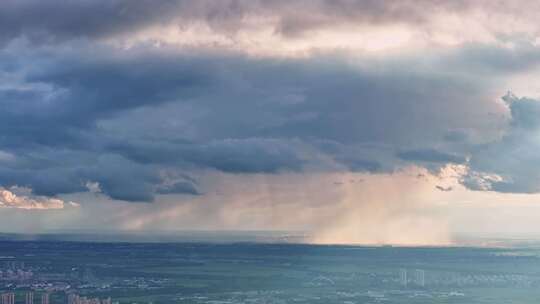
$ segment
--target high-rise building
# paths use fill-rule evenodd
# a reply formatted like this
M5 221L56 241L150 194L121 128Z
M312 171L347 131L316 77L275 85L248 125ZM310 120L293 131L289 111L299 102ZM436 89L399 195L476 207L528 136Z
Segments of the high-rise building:
M43 293L41 296L41 304L49 304L49 293Z
M1 299L2 304L15 304L15 294L11 292L10 293L6 293L2 294Z
M31 292L27 292L25 296L25 304L33 304L34 300L34 293L30 291Z
M415 272L415 281L417 285L424 287L425 285L425 274L424 270L418 269Z
M71 293L67 295L67 303L70 304L78 304L78 295L76 294Z
M400 281L401 285L406 286L407 286L408 281L407 274L407 269L400 269Z

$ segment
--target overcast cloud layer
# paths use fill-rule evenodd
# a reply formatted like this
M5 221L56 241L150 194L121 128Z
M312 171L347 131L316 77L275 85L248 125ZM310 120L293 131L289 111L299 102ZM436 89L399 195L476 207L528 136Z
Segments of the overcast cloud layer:
M96 194L105 199L129 202L153 202L163 197L185 200L206 200L214 191L214 176L279 175L361 174L365 177L396 174L405 168L424 168L435 176L454 165L457 183L471 190L507 193L540 193L540 101L540 88L534 82L540 61L540 29L536 14L538 6L527 2L459 1L164 1L65 1L9 0L0 2L0 183L5 202L11 186L28 189L21 204L44 207L66 194ZM431 185L435 191L451 192L456 185ZM62 199L50 206L62 208Z

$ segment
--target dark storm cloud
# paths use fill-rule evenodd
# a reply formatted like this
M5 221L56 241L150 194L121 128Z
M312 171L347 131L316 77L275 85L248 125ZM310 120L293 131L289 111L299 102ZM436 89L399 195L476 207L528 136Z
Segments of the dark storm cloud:
M540 128L540 101L533 99L524 97L520 98L517 97L511 93L509 93L502 98L510 108L511 118L511 124L514 132L519 130L528 131L526 130L535 131Z
M61 193L67 193L82 192L86 190L82 182L72 169L66 168L43 170L19 169L16 170L12 169L0 168L0 182L4 185L12 185L27 186L32 188L34 194L51 196Z
M290 170L297 171L301 170L306 160L302 154L302 144L299 142L267 138L247 138L245 139L227 139L202 143L176 143L161 141L150 141L127 144L117 144L110 147L111 150L123 155L128 158L140 163L153 163L171 165L182 165L186 167L194 166L198 168L210 168L229 173L276 173L280 170Z
M170 181L163 177L163 170L182 172L213 170L236 174L320 170L339 170L388 172L405 163L439 166L449 163L465 163L463 148L471 140L468 131L472 130L488 138L498 134L499 118L489 113L506 114L485 93L499 75L531 69L539 62L535 45L519 44L514 49L472 44L462 48L383 61L361 56L350 58L338 52L302 58L260 58L208 49L176 49L170 46L156 47L143 44L124 49L97 40L128 35L155 25L183 25L202 20L217 32L233 32L243 27L244 18L251 15L277 17L274 31L286 36L300 35L317 28L348 23L424 23L433 9L462 10L468 7L464 2L430 1L417 2L355 1L124 1L48 1L25 0L0 2L0 41L5 42L0 52L0 151L15 156L0 163L0 186L27 186L40 196L87 191L88 183L97 183L101 192L113 199L132 201L151 201L159 194L200 194L196 181L186 179ZM499 172L488 159L497 159L496 152L533 139L524 133L538 129L536 116L540 111L532 99L508 103L512 116L511 131L502 142L473 152L472 168L481 172ZM503 169L513 182L492 182L491 187L499 191L529 190L527 172L508 171L513 165Z
M454 69L460 70L464 72L469 71L473 71L480 75L496 77L507 76L513 73L517 73L532 70L540 64L540 56L536 43L519 37L511 37L501 38L502 42L514 45L511 47L504 47L487 44L469 43L456 50L450 52L447 64Z
M92 137L86 131L95 127L96 120L111 117L118 112L146 105L156 106L162 103L181 100L192 96L202 89L210 89L212 76L208 64L193 64L188 58L170 58L163 54L157 54L151 57L122 58L107 55L100 47L86 52L81 46L76 52L38 53L28 56L20 55L19 63L12 69L26 70L27 61L40 67L33 67L27 72L10 88L0 90L0 100L5 110L0 113L4 132L0 138L0 142L13 146L22 145L83 145ZM4 51L3 58L10 58L17 50Z
M467 141L468 137L468 135L466 132L459 130L450 130L444 136L444 138L446 141L459 143L459 142L463 142Z
M49 154L45 151L31 151L41 155L38 159L31 156L21 156L12 164L4 165L0 170L0 183L6 185L17 185L31 188L34 194L39 195L53 196L59 194L82 192L89 190L86 186L88 182L98 182L101 189L104 193L113 199L132 201L152 201L154 197L154 186L160 184L161 180L156 170L151 167L138 164L125 159L119 156L102 153L88 156L89 152L71 151L58 152L58 155ZM27 165L40 162L43 158L49 163L33 167Z
M170 185L165 185L158 187L156 192L159 194L182 194L199 195L201 194L193 183L188 181L180 181Z
M98 38L135 31L144 26L169 20L174 17L179 5L183 1L85 1L66 1L54 0L50 1L28 0L5 0L0 5L0 37L4 42L19 37L25 37L36 42L56 42L67 39Z
M423 149L419 150L411 150L399 152L397 154L398 157L404 160L411 161L429 162L442 163L456 163L458 164L466 162L466 158L463 156L442 152L432 149Z
M350 170L354 172L375 172L381 170L382 168L381 164L378 161L366 159L361 159L353 157L342 157L340 156L335 159L339 162L342 163Z
M503 99L509 107L511 118L509 126L504 135L499 140L477 147L472 154L471 160L469 164L471 171L462 181L464 185L474 190L490 190L500 192L523 193L540 193L540 156L538 152L540 148L540 141L538 137L540 130L540 101L528 98L519 98L509 92Z
M242 140L226 140L218 142L212 142L187 150L184 159L194 164L201 166L208 166L224 172L239 173L255 173L259 172L276 173L280 169L301 170L303 163L301 152L294 148L294 144L272 139L244 139Z
M165 168L181 171L209 169L232 173L275 173L287 171L347 169L354 171L392 171L398 163L394 156L398 146L403 152L398 155L408 162L463 162L463 158L450 152L414 151L408 145L429 147L444 139L449 130L466 129L492 130L492 117L485 112L496 112L498 108L482 95L485 82L447 73L432 73L417 67L416 60L352 67L340 58L323 56L304 59L255 59L233 54L156 49L145 47L123 50L84 43L72 43L68 49L39 48L31 51L24 45L3 49L0 56L19 59L2 68L2 75L10 75L8 84L0 90L0 105L7 110L0 112L0 149L16 155L16 160L0 170L0 184L29 186L36 194L50 195L85 191L87 182L98 182L102 192L114 199L133 201L152 201L156 194L163 193L165 181L158 174ZM461 108L467 108L473 120L463 116Z

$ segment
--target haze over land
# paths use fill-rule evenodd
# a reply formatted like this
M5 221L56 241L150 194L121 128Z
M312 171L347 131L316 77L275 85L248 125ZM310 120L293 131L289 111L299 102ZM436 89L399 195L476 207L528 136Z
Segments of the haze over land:
M9 0L0 2L0 230L4 232L39 233L63 230L80 230L147 233L186 230L307 231L311 243L353 244L456 245L456 235L538 237L540 204L540 88L538 84L540 56L539 4L520 1L310 1L205 1L66 1Z

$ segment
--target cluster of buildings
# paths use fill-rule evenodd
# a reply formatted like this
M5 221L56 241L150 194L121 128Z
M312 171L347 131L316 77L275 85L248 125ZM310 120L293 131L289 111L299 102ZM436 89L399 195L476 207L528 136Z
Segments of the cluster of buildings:
M50 304L50 298L51 292L65 292L65 300L61 303L74 304L113 304L110 298L99 299L101 298L80 296L72 291L72 280L79 282L85 282L87 286L95 286L91 283L96 281L95 277L90 269L85 269L77 271L73 271L67 275L65 273L37 272L34 275L35 268L25 268L25 263L20 261L10 260L0 264L0 280L4 287L10 291L0 292L0 304L23 304L42 304ZM60 299L64 298L60 295ZM36 290L41 292L34 292Z
M0 298L1 300L1 304L15 304L16 300L16 296L14 292L9 292L1 294ZM24 303L27 304L34 304L34 292L27 292L25 295L24 299ZM49 293L42 293L41 296L41 304L49 304ZM36 303L37 304L37 300Z
M79 294L69 293L67 296L67 304L113 304L110 297L105 299L95 298L90 298L78 295ZM46 292L40 294L40 298L36 297L34 292L30 291L24 294L24 304L50 304L50 294ZM15 292L7 292L0 295L0 304L8 304L23 303L19 300L23 299L17 299ZM37 300L40 299L40 302Z
M412 276L407 269L400 269L400 272L399 281L401 285L406 286L410 283L412 283L417 286L425 287L426 282L425 277L425 271L421 269L417 269L412 272Z
M15 270L19 269L23 269L25 268L25 264L23 261L19 261L12 260L4 262L4 268L6 269Z
M446 273L442 272L430 276L430 284L441 286L457 286L461 287L466 286L503 286L530 287L539 283L532 277L526 275L516 274L498 274L480 273L476 274L472 273Z
M471 273L443 272L435 272L431 271L429 274L429 286L455 286L459 287L468 286L511 286L530 287L534 285L536 281L529 276L517 274L491 274L481 273L477 274ZM409 286L422 287L428 286L428 281L425 270L419 269L407 269L401 268L396 282L405 287Z
M67 299L67 304L112 304L111 299L110 297L105 299L95 298L90 298L82 296L80 296L76 294L68 294Z
M1 300L2 304L14 304L15 302L15 294L13 293L5 293L1 295Z
M28 270L25 270L25 263L16 261L6 261L2 270L0 270L0 280L22 281L31 279L34 275L32 271Z
M0 271L0 280L22 281L28 280L32 279L34 275L32 271L27 271L20 269L16 269L18 270L10 270Z

